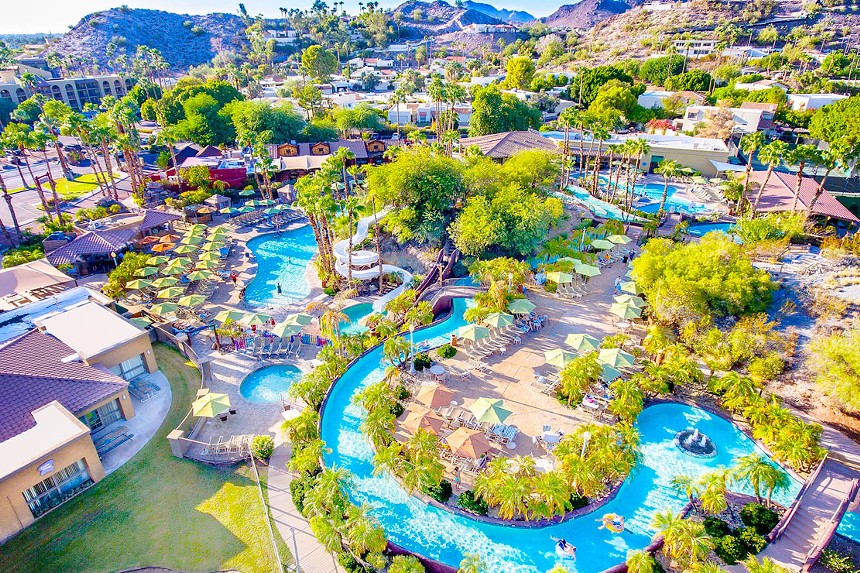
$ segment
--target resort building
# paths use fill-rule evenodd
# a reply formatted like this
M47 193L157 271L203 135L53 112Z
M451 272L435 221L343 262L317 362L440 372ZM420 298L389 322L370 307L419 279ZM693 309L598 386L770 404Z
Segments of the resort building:
M376 139L368 140L347 140L341 139L330 142L304 143L291 142L269 145L268 148L271 158L275 160L276 169L281 173L279 179L293 179L319 169L326 160L340 148L347 148L353 155L353 163L360 165L381 162L387 145L384 141Z
M732 115L733 127L731 131L741 133L753 133L757 131L766 131L773 128L774 121L777 104L745 102L739 108L727 108ZM720 112L722 108L715 106L694 105L687 108L682 119L676 121L681 131L690 132L694 131L699 124L709 119L714 115Z
M47 259L43 258L17 266L0 270L0 313L18 308L27 304L48 298L76 285L76 281L49 263Z
M530 131L515 131L460 139L459 144L460 151L463 152L471 146L475 146L485 155L495 160L501 161L525 150L541 150L553 152L560 152L559 147L549 139L537 132L529 130Z
M675 40L672 42L678 54L682 55L689 58L701 58L712 54L715 50L718 40L714 39L683 39L681 40Z
M812 204L812 215L836 220L855 225L860 221L852 212L838 201L832 194L825 190L815 199L819 185L813 177L805 177L802 181L796 211L807 211ZM797 178L795 174L773 171L762 193L758 208L759 212L791 212L794 208L794 194ZM766 178L766 171L755 171L750 174L751 185L757 191Z
M37 92L49 98L65 102L74 110L81 111L86 103L98 105L105 96L123 97L134 85L131 79L112 74L71 78L60 78L56 72L50 69L43 59L31 59L6 69L0 69L0 98L9 100L16 105L24 101ZM21 78L25 73L31 74L35 82L32 86L23 82Z

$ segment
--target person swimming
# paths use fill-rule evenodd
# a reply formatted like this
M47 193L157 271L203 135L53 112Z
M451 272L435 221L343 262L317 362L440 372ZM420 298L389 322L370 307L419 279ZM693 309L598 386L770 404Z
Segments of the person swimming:
M576 547L569 543L563 538L550 538L556 541L556 550L561 556L570 557L575 557L576 553Z

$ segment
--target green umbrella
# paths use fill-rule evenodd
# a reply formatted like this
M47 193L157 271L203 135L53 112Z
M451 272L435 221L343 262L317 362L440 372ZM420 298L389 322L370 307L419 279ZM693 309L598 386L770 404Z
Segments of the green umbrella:
M252 196L256 193L253 189L246 189L239 192L238 195L245 197Z
M485 324L494 328L502 328L507 327L513 324L515 318L511 315L506 313L490 313L482 322Z
M469 408L470 412L475 416L477 422L481 423L500 424L511 415L512 412L504 407L504 403L501 399L477 398Z
M259 205L262 206L271 206L276 204L277 202L271 199L263 199L259 201Z
M276 214L280 212L280 210L274 207L271 207L264 210L264 214L268 215L272 215Z
M547 364L561 368L565 367L568 364L573 361L577 356L573 353L559 348L545 351L545 360Z
M158 274L159 270L157 267L144 267L139 269L135 272L135 276L141 277L145 277L154 275Z
M146 317L142 316L140 317L135 317L130 319L130 322L142 329L144 329L152 324L152 320Z
M622 282L620 286L621 290L626 293L637 295L641 294L642 292L633 281L628 281L626 282Z
M510 312L514 314L527 314L534 310L536 306L528 300L524 298L520 299L516 299L510 302L507 307Z
M290 205L284 204L279 204L275 206L279 211L283 211L291 209Z
M174 252L178 254L190 254L195 252L199 250L196 246L189 244L181 244L175 248Z
M209 235L219 235L228 234L229 232L230 231L223 226L220 225L210 229L209 233L211 234Z
M167 302L154 305L149 310L153 313L159 315L163 315L175 312L178 308L176 304L177 303Z
M573 348L577 352L589 352L599 349L600 341L594 337L587 334L570 334L565 338L565 343Z
M180 267L182 268L190 266L192 264L192 260L188 257L179 257L174 259L167 264L165 268L174 267Z
M233 322L239 322L245 313L241 311L237 310L223 310L214 316L216 321L223 323L227 322L229 320Z
M175 285L179 282L179 279L172 277L162 277L152 281L151 286L158 288L163 288Z
M489 337L489 329L486 327L474 324L469 324L459 328L458 337L474 342Z
M214 273L208 270L202 269L204 270L194 270L188 273L187 278L191 281L197 281L211 279L214 275Z
M311 315L303 313L296 313L290 315L285 319L284 323L297 325L302 326L309 324L313 319Z
M192 414L195 416L212 418L229 411L231 406L229 398L226 394L214 393L210 392L199 398L192 403Z
M614 297L616 303L626 304L640 309L646 307L646 302L640 297L627 294L622 294L622 295Z
M170 260L170 257L165 255L159 255L150 257L146 261L146 265L158 266L167 262Z
M600 275L601 273L600 269L596 266L591 265L587 264L582 264L575 267L574 270L576 273L587 277L591 277Z
M192 225L186 229L185 233L191 233L202 232L206 230L207 226L203 224L198 223Z
M248 326L262 326L266 324L271 321L271 317L265 314L261 313L246 313L239 322Z
M241 213L246 213L253 212L257 209L251 206L246 205L240 208L237 210Z
M170 299L175 298L181 296L185 292L184 288L176 286L172 286L163 289L157 292L156 297L159 299Z
M615 380L622 377L622 373L615 368L607 364L601 364L601 373L599 376L603 382L610 383Z
M265 205L263 201L261 200L250 200L245 202L244 206L257 207L263 206Z
M169 276L173 276L181 274L185 272L185 268L178 266L171 267L165 267L161 272L162 275Z
M219 211L220 214L231 215L237 214L240 212L238 209L231 207L226 207L228 208L224 208Z
M615 244L607 240L602 239L599 239L592 241L591 246L596 249L601 250L606 250L614 248Z
M300 333L302 329L301 325L288 323L285 321L275 325L272 330L272 333L281 338L285 338Z
M205 251L200 255L199 260L204 261L216 261L220 259L220 254L210 251Z
M569 273L556 271L551 271L546 274L546 279L559 284L568 283L573 280L573 276Z
M561 257L556 260L556 262L573 262L575 266L576 265L581 263L582 262L578 259L572 257L566 256L565 257Z
M199 250L206 251L215 251L219 250L225 246L222 242L218 241L210 241L203 245Z
M220 262L213 260L200 260L196 265L197 268L206 269L213 269L219 266Z
M181 239L180 243L186 245L197 245L203 241L202 235L187 235Z
M628 368L634 365L635 359L633 355L617 348L606 348L600 350L598 357L598 362L617 368Z
M127 282L124 286L128 289L136 290L145 288L149 286L153 281L149 279L135 279Z
M631 242L632 240L631 238L625 235L621 235L615 234L617 235L610 235L607 240L615 244L621 245L625 245Z
M610 307L610 312L615 315L623 319L628 320L641 317L642 310L630 305L618 303L613 303Z
M177 302L180 306L187 307L195 307L204 304L206 300L205 296L197 294L191 294L193 295L182 296Z

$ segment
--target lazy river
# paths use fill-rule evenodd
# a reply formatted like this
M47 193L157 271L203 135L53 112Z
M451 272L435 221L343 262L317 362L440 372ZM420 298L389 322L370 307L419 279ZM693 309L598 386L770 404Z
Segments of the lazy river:
M595 511L557 525L533 529L487 524L431 506L411 496L388 473L373 477L372 450L359 428L364 412L362 408L351 403L352 397L363 388L382 379L385 369L381 347L377 347L356 361L335 384L321 413L321 435L332 452L323 456L326 465L346 468L354 477L349 493L355 503L368 503L391 541L409 550L456 567L466 553L479 553L491 571L501 573L545 573L558 563L573 571L596 573L624 561L628 551L646 547L654 533L649 524L654 513L668 508L679 512L687 500L670 486L671 478L679 474L700 475L721 466L730 466L736 458L761 449L727 420L700 409L680 404L661 404L646 408L635 422L641 436L641 462L623 484L614 499ZM453 311L447 319L415 333L415 342L435 347L443 343L464 324L463 313L467 306L466 299L455 299ZM682 453L672 441L679 430L695 427L712 438L718 449L717 457L697 458ZM598 528L601 515L612 512L624 515L627 529L619 535ZM577 546L577 562L561 561L555 552L551 537L565 538ZM774 496L775 501L789 506L802 484L792 479L790 488Z

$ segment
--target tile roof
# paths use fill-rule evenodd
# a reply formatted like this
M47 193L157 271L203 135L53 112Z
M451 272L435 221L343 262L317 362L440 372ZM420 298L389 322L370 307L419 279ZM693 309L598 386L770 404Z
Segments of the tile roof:
M181 215L155 210L148 209L144 210L144 216L138 227L139 231L145 231L165 224L171 221L181 219Z
M769 179L761 197L758 210L766 212L775 212L790 211L794 205L794 191L796 184L796 174L774 171ZM813 215L828 217L855 223L860 220L825 189L813 205ZM803 177L798 203L798 210L806 210L816 194L819 185L813 177ZM751 173L750 180L761 185L766 175L766 171L755 171Z
M89 231L75 238L69 243L50 253L46 257L50 263L56 266L66 263L73 265L80 255L95 254L105 254L121 249L127 245L138 231L129 229L111 231Z
M488 135L460 139L461 148L465 149L473 145L477 145L483 154L494 159L505 159L523 150L544 150L554 152L559 152L558 146L550 140L533 131L514 131Z
M67 360L75 351L54 337L37 330L33 330L0 346L0 442L34 427L33 411L55 400L59 401L69 411L76 414L128 387L127 382L103 368L88 366L80 362Z

